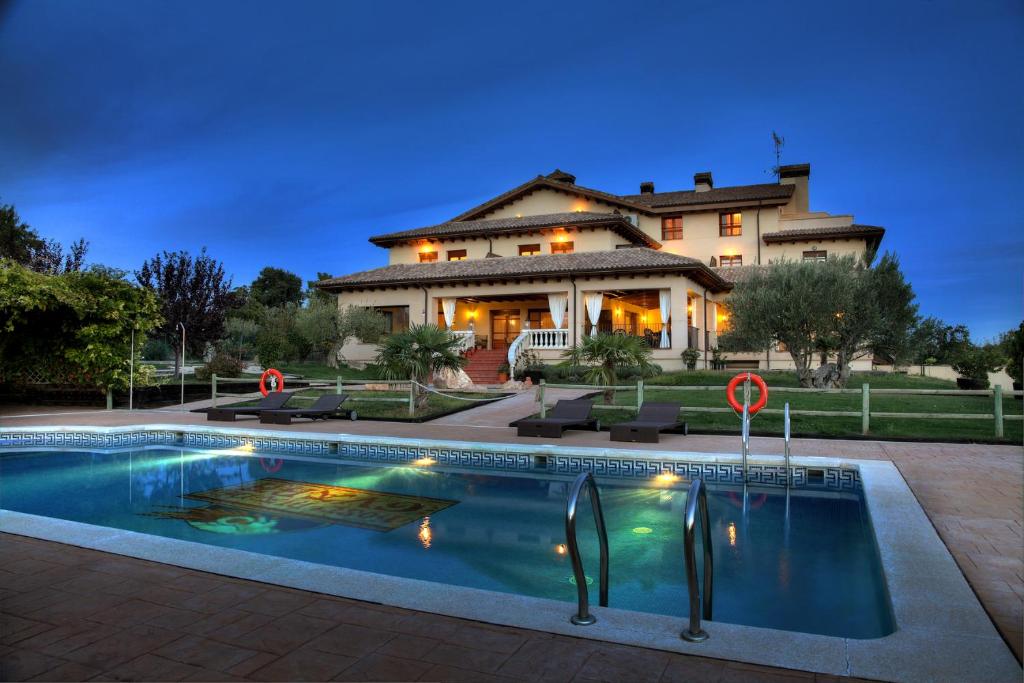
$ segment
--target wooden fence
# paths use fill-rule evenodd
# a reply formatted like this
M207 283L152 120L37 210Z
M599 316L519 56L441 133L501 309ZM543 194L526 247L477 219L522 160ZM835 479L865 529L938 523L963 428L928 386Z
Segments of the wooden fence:
M870 432L870 418L984 420L991 420L994 424L994 435L998 438L1003 438L1005 421L1024 421L1024 415L1004 415L1002 402L1004 396L1023 396L1024 391L1018 390L1004 391L1000 385L984 390L905 389L873 389L865 382L860 388L822 389L791 387L771 387L769 391L784 393L810 393L822 395L858 394L862 396L861 409L853 411L792 409L789 413L794 416L861 417L861 432L866 435ZM979 396L992 397L992 413L943 413L883 412L871 410L871 397L873 395L923 395L963 397L968 396ZM537 388L542 418L546 416L545 390L550 388L604 391L636 391L636 403L628 405L593 405L594 409L638 410L644 401L645 385L642 379L633 385L604 386L600 385L550 384L541 379ZM725 386L652 385L651 389L661 392L725 391ZM734 409L727 407L682 406L683 412L702 413L732 413ZM760 413L767 414L782 414L784 410L764 408Z

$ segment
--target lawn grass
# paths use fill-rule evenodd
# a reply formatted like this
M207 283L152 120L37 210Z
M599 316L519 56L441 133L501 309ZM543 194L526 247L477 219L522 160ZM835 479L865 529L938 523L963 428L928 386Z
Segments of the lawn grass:
M707 433L739 434L739 419L732 413L687 412L686 407L727 407L724 387L737 372L684 371L664 374L645 381L644 401L677 403L683 406L681 414L692 430ZM993 420L909 419L871 417L869 438L918 439L940 441L972 441L1021 443L1024 422L1004 420L1004 439L996 440ZM873 394L870 399L871 412L942 413L969 413L992 414L993 398L984 396L952 396ZM793 410L860 411L862 403L861 393L835 393L771 392L772 387L795 387L799 385L792 372L759 372L769 386L769 408L781 409L787 401ZM791 419L793 436L861 437L861 417L846 417L794 415ZM847 386L858 391L864 382L877 389L956 389L955 383L931 378L893 374L855 373ZM761 414L752 421L752 434L781 435L783 428L783 415ZM599 409L594 412L605 425L632 419L636 410ZM1023 401L1003 396L1003 415L1021 415ZM614 405L636 406L636 390L616 391ZM672 391L665 386L723 386L722 390ZM737 389L737 400L742 401L742 387ZM603 399L599 395L595 399L599 405Z
M408 399L408 391L375 391L357 390L348 392L350 397L343 407L349 410L355 410L360 420L405 420L423 421L432 419L480 404L474 401L465 401L431 393L424 408L418 408L413 416L409 415L407 402L375 401L367 399ZM334 393L334 389L309 389L298 392L288 403L288 407L304 407L313 403L318 396ZM450 395L476 399L497 397L492 393L457 392L453 390ZM255 405L257 401L253 399L236 405Z
M362 369L357 369L346 366L333 367L319 363L303 363L296 362L277 365L276 369L287 375L295 375L302 379L335 380L339 375L343 379L377 379L376 369L372 366Z

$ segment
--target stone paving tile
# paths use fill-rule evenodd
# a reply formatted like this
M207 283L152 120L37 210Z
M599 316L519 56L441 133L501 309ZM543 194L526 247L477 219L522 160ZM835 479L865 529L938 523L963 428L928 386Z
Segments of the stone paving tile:
M579 671L577 676L589 680L614 682L626 680L635 681L659 681L666 669L671 658L670 654L664 652L607 644L590 654Z
M0 680L7 681L13 681L26 680L42 674L66 663L66 661L43 653L25 649L21 649L4 655L0 660Z
M84 681L89 680L102 673L99 669L87 666L74 662L65 662L50 670L40 674L27 680L36 681Z
M332 679L336 681L412 681L419 680L433 665L429 663L412 659L405 659L378 653L374 653L360 659Z
M250 674L249 678L260 681L327 681L332 679L357 661L354 657L339 655L312 649L297 649Z
M357 657L361 657L372 653L396 636L394 632L377 629L351 624L341 624L311 641L307 647L330 653Z
M67 653L65 657L70 660L107 671L112 667L130 661L179 637L179 633L151 626L134 626L82 646Z
M510 658L509 654L473 649L469 644L457 645L450 643L442 643L424 655L423 660L428 662L485 673L496 673L501 666Z
M187 635L181 638L154 650L154 654L170 659L203 668L227 671L232 667L250 659L259 652L229 644L191 635Z
M216 638L246 648L283 655L305 644L330 629L334 625L326 620L295 614L281 617L240 636L229 638Z

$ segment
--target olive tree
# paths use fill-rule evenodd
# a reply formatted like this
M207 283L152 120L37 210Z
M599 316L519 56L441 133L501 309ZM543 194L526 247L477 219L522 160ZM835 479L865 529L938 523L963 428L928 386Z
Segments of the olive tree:
M902 274L895 256L886 253L873 268L865 260L850 256L829 258L825 263L781 261L754 271L736 286L726 305L730 312L730 331L722 335L721 344L727 350L763 351L777 344L783 344L793 360L800 386L813 386L817 372L818 384L846 385L852 361L871 353L897 358L906 356L911 332L917 318L914 293ZM822 357L821 367L816 372L811 365L817 355ZM834 366L826 362L831 355L837 359Z

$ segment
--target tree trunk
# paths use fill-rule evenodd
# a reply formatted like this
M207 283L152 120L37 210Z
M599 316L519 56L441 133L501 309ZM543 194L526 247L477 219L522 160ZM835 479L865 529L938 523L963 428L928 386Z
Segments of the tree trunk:
M837 352L837 365L839 373L839 378L837 383L839 387L845 388L847 384L852 371L850 363L851 354L842 349Z
M791 357L795 364L799 385L804 388L810 388L812 385L812 372L810 369L810 355L799 354L790 351Z

